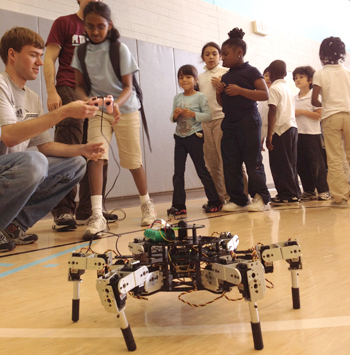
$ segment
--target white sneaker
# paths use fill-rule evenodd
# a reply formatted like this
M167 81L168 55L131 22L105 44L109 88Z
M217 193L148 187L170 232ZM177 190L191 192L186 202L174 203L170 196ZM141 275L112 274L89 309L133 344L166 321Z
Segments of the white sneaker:
M322 192L324 193L319 193L318 196L318 200L325 201L329 200L331 199L331 195L330 192Z
M97 234L107 231L107 225L106 220L103 216L97 215L92 215L89 219L87 223L87 227L85 231L83 236L83 240L91 240L91 238L96 239L100 238L101 237Z
M246 206L240 206L232 202L228 202L223 205L221 211L224 212L229 212L242 211L246 210Z
M154 204L153 205L153 200L150 200L145 203L141 205L142 217L141 222L141 226L147 226L154 222L157 218L157 215Z
M256 194L251 202L247 207L247 211L250 212L259 212L263 211L269 207L268 204L265 205L263 200L261 196L258 194Z

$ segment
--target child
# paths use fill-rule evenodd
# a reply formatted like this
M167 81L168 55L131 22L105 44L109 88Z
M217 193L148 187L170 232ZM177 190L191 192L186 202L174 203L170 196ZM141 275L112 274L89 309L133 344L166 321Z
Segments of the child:
M201 57L205 64L205 72L200 74L198 80L199 91L205 94L208 100L209 107L212 115L212 120L208 122L202 122L202 127L204 135L204 156L207 167L211 175L220 198L224 202L229 200L225 187L223 172L221 149L221 142L222 134L221 125L224 115L221 106L217 103L216 96L216 86L220 83L222 75L226 73L228 69L223 67L219 64L220 56L220 48L215 42L209 42L203 46ZM243 169L243 178L245 189L245 193L248 194L248 186L247 177L245 172Z
M231 69L222 77L221 82L217 87L216 93L218 103L222 106L225 116L222 124L223 136L221 142L224 172L226 188L230 198L230 202L225 204L222 210L226 212L237 211L246 209L250 211L263 211L271 199L266 184L266 179L261 152L261 119L257 107L256 101L267 100L269 95L262 74L254 67L250 66L248 62L244 62L244 56L246 52L246 44L243 40L244 33L241 29L235 28L228 34L230 38L223 43L222 52L223 66ZM243 191L242 168L244 162L246 167L248 176L248 190L250 195L254 197L251 204L247 205L248 200Z
M314 74L313 82L312 105L318 107L322 107L322 126L327 156L328 174L327 178L330 192L334 199L330 206L344 208L348 207L349 191L348 176L345 175L343 166L344 154L344 150L346 155L348 163L350 163L350 71L339 64L344 61L346 56L346 51L345 46L339 37L327 37L321 44L319 54L321 62L324 68ZM320 93L322 97L322 105L318 98Z
M275 60L269 65L269 73L272 84L269 90L269 99L268 103L269 107L268 118L268 135L266 145L269 151L270 167L274 182L277 192L277 196L271 199L272 204L277 205L299 204L300 190L298 182L297 167L297 150L298 132L295 117L295 105L293 96L284 78L287 74L285 61Z
M297 88L301 91L295 97L295 113L298 130L297 159L297 170L301 180L303 188L303 192L300 197L302 201L306 201L315 199L324 200L330 200L330 195L327 180L327 172L324 157L324 149L322 148L320 119L322 110L316 108L311 104L312 86L313 75L316 70L309 66L297 67L293 72L293 79ZM318 191L316 196L315 187Z
M177 124L174 136L175 140L175 170L173 178L173 183L174 189L173 194L172 207L168 210L168 214L182 215L187 213L185 202L186 198L184 177L185 173L185 166L188 153L194 164L196 171L204 186L205 192L208 199L208 204L205 208L206 213L217 212L221 210L222 204L210 174L206 167L204 160L203 147L203 136L201 124L202 121L209 121L211 117L207 99L205 95L195 90L198 79L198 74L196 68L191 65L183 65L178 72L178 81L180 86L185 92L176 95L174 99L173 108L173 113L170 118L171 122L175 122Z
M132 76L138 69L137 65L128 48L121 42L119 51L120 59L120 67L122 82L117 78L110 61L109 49L111 41L117 41L120 36L117 29L113 27L110 8L104 2L89 2L84 11L84 23L88 39L85 61L87 70L91 83L91 92L88 96L103 96L112 95L114 99L113 114L101 111L94 117L89 119L88 136L88 141L92 142L104 140L104 146L107 153L98 161L89 161L89 180L91 192L92 214L83 237L86 240L90 239L98 233L106 230L106 221L102 214L102 176L103 166L108 158L108 150L113 131L116 135L119 152L121 166L130 170L140 195L142 215L141 226L150 225L157 217L153 203L148 194L146 177L142 162L142 157L139 134L140 120L138 111L140 104L133 89ZM73 58L72 65L75 69L76 77L76 90L78 97L84 100L88 99L83 71L76 50Z
M262 101L258 102L258 108L261 118L262 122L261 133L261 139L262 151L266 151L263 147L264 142L266 137L267 137L268 121L268 101L266 100L267 101ZM271 82L269 76L269 67L265 68L265 69L263 73L264 79L268 89L270 88L271 84Z

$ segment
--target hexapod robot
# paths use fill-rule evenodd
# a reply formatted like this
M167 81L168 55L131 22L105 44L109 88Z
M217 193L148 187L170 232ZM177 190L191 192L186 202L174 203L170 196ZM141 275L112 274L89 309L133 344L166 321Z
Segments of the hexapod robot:
M89 248L84 252L73 252L68 262L69 268L69 281L73 282L72 321L79 321L79 289L82 275L87 270L96 270L98 278L96 282L96 286L102 304L106 311L118 314L122 331L128 350L133 351L137 349L130 326L127 321L125 313L127 294L131 292L134 297L141 297L161 291L166 292L190 292L194 290L207 290L216 294L224 294L236 286L244 299L248 302L250 312L252 333L255 350L263 350L263 342L257 306L257 301L263 298L265 293L265 273L273 273L273 261L284 260L288 263L292 278L292 300L294 309L300 309L300 299L298 283L298 271L302 269L302 256L300 247L296 240L276 243L269 245L257 245L249 250L237 251L239 240L238 235L232 236L229 232L217 233L217 236L197 236L197 230L204 227L203 225L189 224L181 220L178 224L171 225L162 220L157 220L149 228L145 230L144 237L135 239L128 246L132 256L117 255L113 259L113 251L107 251L102 254L95 253Z

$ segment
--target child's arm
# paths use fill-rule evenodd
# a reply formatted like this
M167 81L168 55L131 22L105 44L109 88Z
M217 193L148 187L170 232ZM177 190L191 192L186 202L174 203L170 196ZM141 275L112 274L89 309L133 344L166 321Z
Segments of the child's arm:
M218 103L222 108L222 100L221 93L225 90L226 84L222 82L221 82L217 85L216 90L216 98Z
M268 100L269 96L267 87L264 78L260 78L256 80L255 79L254 86L256 90L246 89L234 84L229 84L225 89L226 94L230 96L235 96L239 95L254 101L264 101Z
M314 111L310 111L301 109L296 109L295 112L295 116L298 116L303 115L309 118L319 121L321 118L321 109L318 109Z
M313 89L311 102L313 106L318 107L322 107L322 103L319 100L319 96L321 91L321 87L317 85L313 85Z
M276 121L276 114L277 108L275 105L269 104L268 119L268 132L266 142L266 146L270 151L273 150L272 139L274 128Z
M76 83L75 90L77 98L81 100L86 101L88 100L88 96L87 96L85 88L86 88L84 76L78 69L75 69L75 81Z
M120 113L119 108L125 104L125 103L130 97L132 93L133 83L133 75L131 72L130 74L124 75L122 77L122 83L123 89L121 93L118 98L114 101L114 116L117 122L120 118Z

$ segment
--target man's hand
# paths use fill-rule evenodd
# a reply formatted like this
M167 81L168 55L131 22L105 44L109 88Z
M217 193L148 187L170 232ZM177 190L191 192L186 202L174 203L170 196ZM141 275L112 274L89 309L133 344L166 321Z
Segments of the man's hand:
M62 102L61 98L58 94L57 91L56 93L50 94L48 94L47 105L48 109L50 112L57 109L62 106Z
M62 106L61 110L62 109L68 110L67 111L66 117L70 117L78 119L83 119L95 116L95 115L99 109L99 108L93 105L88 105L87 102L78 100L63 106Z
M225 89L225 93L230 96L235 96L240 95L240 93L241 87L237 85L233 84L229 84Z
M102 158L103 154L105 153L105 149L102 147L103 143L89 143L82 145L81 151L81 155L85 156L88 160L98 161L98 160Z

